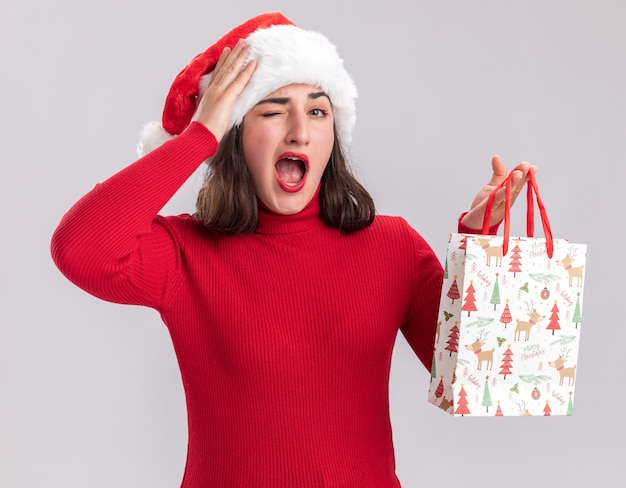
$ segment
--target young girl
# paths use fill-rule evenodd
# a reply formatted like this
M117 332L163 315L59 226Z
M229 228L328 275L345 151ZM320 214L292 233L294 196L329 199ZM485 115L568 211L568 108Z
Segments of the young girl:
M388 401L388 383L392 352L397 333L401 331L425 367L431 364L436 319L443 272L438 259L423 238L401 218L376 215L371 197L350 173L341 146L349 141L355 118L356 89L333 45L321 34L302 30L278 13L263 14L235 28L194 60L176 77L168 96L161 123L147 127L140 147L146 155L96 187L73 206L63 218L52 238L52 255L59 269L76 285L104 300L152 307L158 310L170 333L180 367L187 402L189 433L184 487L306 488L321 487L397 488ZM157 213L207 158L210 167L193 215L161 216ZM460 232L481 228L486 196L508 173L499 158L494 156L492 180L478 194L470 211L459 220ZM515 175L514 197L519 192L531 167L524 162ZM492 214L493 233L503 213L496 208Z

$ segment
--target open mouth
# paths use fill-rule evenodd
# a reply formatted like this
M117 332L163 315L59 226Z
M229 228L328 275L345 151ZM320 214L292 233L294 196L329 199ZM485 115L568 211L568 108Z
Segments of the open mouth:
M275 169L279 184L285 191L298 191L304 185L307 166L305 159L303 157L292 155L284 155L276 162Z

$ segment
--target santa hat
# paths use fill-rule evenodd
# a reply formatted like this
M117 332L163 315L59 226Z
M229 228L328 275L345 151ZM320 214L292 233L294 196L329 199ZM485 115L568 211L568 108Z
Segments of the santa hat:
M144 155L168 140L183 132L190 123L196 108L196 100L202 96L208 85L211 75L224 48L233 48L239 39L245 39L250 48L249 59L257 60L257 66L251 79L235 103L228 129L240 125L245 114L267 95L284 86L295 83L315 85L328 95L332 104L336 128L340 141L346 143L351 140L351 132L356 119L355 104L357 93L355 85L345 69L334 45L322 34L301 29L281 14L274 12L260 15L245 22L229 32L205 51L197 55L176 77L168 94L162 116L162 123L152 122L144 126L138 149L140 155Z

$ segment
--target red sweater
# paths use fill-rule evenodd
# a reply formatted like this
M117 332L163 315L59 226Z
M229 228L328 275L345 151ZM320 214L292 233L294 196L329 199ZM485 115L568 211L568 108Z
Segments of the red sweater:
M305 488L338 487L397 488L388 401L388 381L394 341L400 329L424 365L430 367L442 274L441 264L423 238L401 218L378 216L369 228L346 236L321 221L317 198L298 215L282 216L262 210L256 233L230 236L215 234L189 215L162 217L156 214L218 145L204 126L194 122L187 131L97 186L72 207L63 218L52 239L52 255L59 269L78 286L104 300L152 307L159 311L169 330L180 367L187 402L189 435L184 487Z

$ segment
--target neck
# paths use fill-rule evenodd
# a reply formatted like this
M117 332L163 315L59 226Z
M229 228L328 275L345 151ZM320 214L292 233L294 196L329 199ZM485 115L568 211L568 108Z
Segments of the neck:
M255 233L264 234L288 234L307 230L325 225L320 216L319 189L303 210L295 214L289 215L284 215L276 213L266 207L259 201L259 223Z

